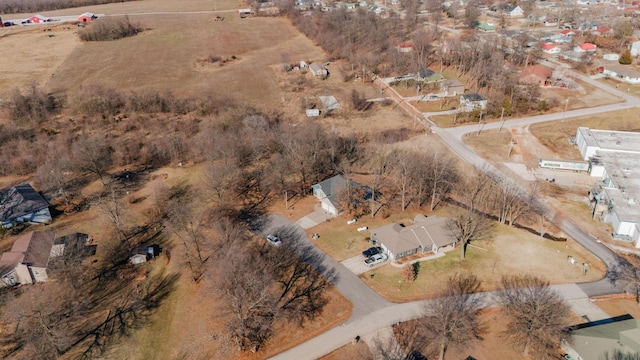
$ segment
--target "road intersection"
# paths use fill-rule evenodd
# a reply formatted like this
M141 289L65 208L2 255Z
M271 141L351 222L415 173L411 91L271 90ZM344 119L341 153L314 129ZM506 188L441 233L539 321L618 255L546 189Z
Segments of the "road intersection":
M396 304L386 301L362 282L357 276L315 247L302 231L300 236L325 258L324 265L335 268L339 275L334 285L353 303L353 312L348 321L306 342L273 357L278 360L317 359L351 342L354 337L371 333L396 323L418 318L425 306L429 306L430 300ZM463 160L482 170L508 178L508 176L474 152L464 144L463 137L491 129L508 129L542 122L564 120L570 118L597 114L633 108L640 106L640 100L622 91L614 89L586 76L567 71L572 76L621 98L620 103L509 120L502 122L487 123L449 128L440 128L423 115L423 124L431 129L432 133L438 135L447 146ZM592 320L603 318L607 315L589 301L589 297L620 292L607 277L597 281L585 283L557 285L553 286L570 305L576 314L588 316ZM566 219L559 219L556 224L560 229L604 262L609 270L626 263L623 259L599 241ZM485 307L495 306L494 293L482 293ZM283 224L289 221L285 218L272 215L272 221ZM554 68L560 65L545 62L544 65ZM413 111L405 108L413 117ZM395 101L403 102L395 97Z

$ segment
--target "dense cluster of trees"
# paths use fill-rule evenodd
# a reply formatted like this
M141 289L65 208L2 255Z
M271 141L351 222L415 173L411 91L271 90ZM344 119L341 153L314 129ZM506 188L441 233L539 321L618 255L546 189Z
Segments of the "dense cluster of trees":
M0 0L0 14L31 13L78 7L104 4L122 2L133 1L135 0Z
M141 25L131 22L127 16L121 18L107 17L93 21L87 26L81 29L78 33L78 35L82 41L110 41L133 36L143 31L143 29Z

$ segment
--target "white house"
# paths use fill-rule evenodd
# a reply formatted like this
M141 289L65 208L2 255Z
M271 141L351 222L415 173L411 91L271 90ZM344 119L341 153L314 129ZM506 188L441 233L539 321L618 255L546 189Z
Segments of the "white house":
M561 52L561 48L553 44L549 43L546 43L542 45L542 50L544 53L551 54L557 54Z
M482 110L486 109L488 102L485 98L480 95L476 93L467 94L461 95L460 100L460 104L463 109L468 112L473 111L477 109Z
M624 65L610 65L604 67L603 74L612 78L626 83L633 84L640 84L640 72L632 69Z
M640 55L640 41L636 41L632 43L630 50L631 55L635 57Z
M621 55L613 53L607 53L609 54L604 54L603 57L604 60L614 61L618 61Z
M512 5L507 7L503 10L503 14L506 16L511 17L518 17L523 15L524 13L523 9L520 6L516 5Z

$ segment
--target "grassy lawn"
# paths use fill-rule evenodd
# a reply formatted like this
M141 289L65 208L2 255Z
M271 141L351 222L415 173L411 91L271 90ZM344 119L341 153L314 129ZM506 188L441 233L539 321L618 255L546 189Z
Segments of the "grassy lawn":
M611 298L597 299L594 303L612 317L627 314L633 315L632 316L637 319L640 319L640 306L637 305L633 296L628 296L621 295Z
M492 241L479 241L472 244L482 248L468 247L466 260L461 260L459 249L448 253L444 258L421 262L417 280L412 283L405 283L402 279L402 269L387 265L370 271L362 275L362 280L387 299L394 302L405 302L427 298L444 285L448 277L457 272L471 272L484 281L483 290L494 290L502 274L527 273L534 273L547 279L552 283L563 283L595 280L602 277L604 266L593 256L572 240L565 242L555 242L543 239L526 231L500 225L495 228ZM581 266L573 266L567 262L567 255L573 256L578 264L589 263L589 270L585 276Z
M385 219L381 216L376 216L374 219L369 216L365 216L359 219L357 223L350 225L346 223L350 218L345 214L307 230L310 237L315 233L319 234L321 238L313 241L316 245L330 256L337 261L342 261L351 257L358 255L367 248L372 246L367 240L370 235L369 231L358 232L357 227L367 226L369 230L392 222L404 222L409 225L412 219L419 212L395 212Z
M636 96L640 96L640 85L636 85L624 83L610 79L605 78L602 78L598 79L599 82L607 85L613 88L616 88L621 91L628 91L631 95Z

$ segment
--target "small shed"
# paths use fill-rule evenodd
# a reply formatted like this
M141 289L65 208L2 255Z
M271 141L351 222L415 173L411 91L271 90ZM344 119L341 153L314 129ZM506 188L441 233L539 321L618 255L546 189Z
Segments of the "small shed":
M334 96L319 96L319 99L323 105L327 110L336 110L341 108L340 104Z
M160 246L156 244L150 245L141 245L143 244L137 246L131 251L131 255L129 261L133 264L141 264L151 260L160 255L161 251Z
M309 117L316 117L320 116L320 110L318 109L306 109L306 116Z
M322 65L317 63L313 63L308 67L311 72L313 76L327 76L328 72L326 68Z

